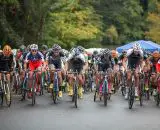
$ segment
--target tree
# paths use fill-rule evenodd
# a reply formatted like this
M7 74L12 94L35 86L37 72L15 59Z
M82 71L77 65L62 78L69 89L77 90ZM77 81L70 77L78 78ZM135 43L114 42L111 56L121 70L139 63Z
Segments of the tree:
M96 14L95 10L90 6L87 6L77 0L72 0L68 1L64 0L57 0L57 1L52 9L54 10L50 13L49 23L46 27L46 30L45 35L46 33L45 40L49 45L50 45L54 43L60 43L63 47L68 48L69 48L75 45L80 44L86 47L87 47L90 42L95 40L100 39L101 33L101 21L100 16Z
M114 44L121 44L126 42L129 41L140 39L143 37L144 31L143 33L144 21L142 15L141 15L143 11L142 8L139 3L139 0L98 0L94 5L98 13L103 16L103 20L104 26L103 25L104 32L110 28L113 25L116 29L118 33L118 39L117 39L111 43ZM104 36L103 44L107 44L111 41L106 40L108 39L106 35L104 35Z
M156 4L156 8L154 8L154 11L149 12L147 20L148 22L148 32L147 30L145 34L146 38L147 38L154 41L158 43L160 43L160 2L157 1Z

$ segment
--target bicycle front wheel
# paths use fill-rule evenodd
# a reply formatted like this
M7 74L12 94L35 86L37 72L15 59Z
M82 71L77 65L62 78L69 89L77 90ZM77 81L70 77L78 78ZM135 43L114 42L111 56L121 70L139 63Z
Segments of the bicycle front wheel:
M129 109L132 109L134 101L134 89L131 87L129 90L128 97L128 101Z
M104 100L103 98L104 102L104 106L107 106L108 94L105 92L103 96L104 96Z
M8 84L7 83L5 87L6 93L4 96L5 96L6 104L9 108L11 105L11 93L10 88Z
M54 104L57 104L58 94L58 92L52 91L52 96Z
M35 99L36 96L36 92L35 94L34 90L32 90L32 106L36 105L35 104L36 98Z
M75 87L74 100L75 105L76 109L78 107L77 103L78 97L78 89L76 85Z

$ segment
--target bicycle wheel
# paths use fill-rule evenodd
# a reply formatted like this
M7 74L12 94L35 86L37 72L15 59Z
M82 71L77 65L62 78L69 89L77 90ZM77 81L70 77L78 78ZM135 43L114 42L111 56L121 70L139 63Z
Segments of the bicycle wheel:
M75 88L74 99L75 107L77 108L78 107L77 103L78 97L78 89L76 85L75 84Z
M143 84L141 84L140 87L139 92L139 96L140 106L144 105L143 104Z
M41 81L41 86L40 95L44 95L44 76L46 75L42 74Z
M52 91L52 96L54 104L57 104L58 94L58 92L54 91Z
M160 94L157 94L156 98L157 96L156 101L156 105L159 106L160 100Z
M5 96L6 104L9 108L11 105L11 93L10 88L7 82L5 87L6 91L6 94L3 96Z
M126 91L124 86L122 86L121 89L122 96L125 96Z
M128 101L129 109L132 109L134 101L134 90L132 86L129 90L128 97Z
M147 100L150 100L150 93L148 89L145 93Z
M34 90L32 90L32 106L36 105L35 104L36 99L35 98L36 94Z
M32 106L34 106L36 101L36 91L35 87L36 89L35 83L36 85L36 78L34 73L32 84L32 91L31 89L32 95Z
M96 100L97 95L97 91L96 89L94 96L94 103Z
M103 96L104 96L104 100L103 98L104 102L104 106L107 106L108 95L106 91Z
M2 107L3 103L3 98L4 96L2 92L0 95L0 104Z

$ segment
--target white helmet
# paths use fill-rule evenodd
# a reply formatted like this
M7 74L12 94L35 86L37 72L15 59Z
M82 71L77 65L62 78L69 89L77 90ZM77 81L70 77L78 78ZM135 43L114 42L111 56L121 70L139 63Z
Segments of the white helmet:
M38 50L38 45L34 44L32 44L31 46L30 44L30 49L33 50Z
M133 46L133 50L141 50L141 47L139 43L135 43Z

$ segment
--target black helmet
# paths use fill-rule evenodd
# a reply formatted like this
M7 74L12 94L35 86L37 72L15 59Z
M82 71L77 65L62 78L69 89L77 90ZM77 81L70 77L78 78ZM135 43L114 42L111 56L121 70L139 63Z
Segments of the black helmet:
M58 44L54 44L52 48L53 52L55 50L61 50L62 49Z
M81 46L77 46L77 47L82 54L85 50L85 48Z
M48 46L43 44L42 46L42 50L48 50Z
M93 55L97 55L98 53L98 51L96 49L94 52L93 50Z

